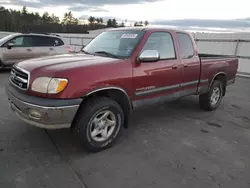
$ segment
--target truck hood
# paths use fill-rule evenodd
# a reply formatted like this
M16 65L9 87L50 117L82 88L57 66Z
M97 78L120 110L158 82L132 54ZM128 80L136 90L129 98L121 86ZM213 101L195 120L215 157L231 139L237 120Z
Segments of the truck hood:
M75 69L87 66L93 66L99 64L109 63L118 61L117 60L117 59L106 57L90 55L79 53L77 54L67 54L61 55L49 56L38 58L28 60L17 63L16 66L24 69L30 72L34 70L43 69L47 71L59 71L66 70Z

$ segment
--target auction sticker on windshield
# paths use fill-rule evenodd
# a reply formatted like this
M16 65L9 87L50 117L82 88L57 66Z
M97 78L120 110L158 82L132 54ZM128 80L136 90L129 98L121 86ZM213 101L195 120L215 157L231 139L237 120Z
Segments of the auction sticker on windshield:
M123 38L135 38L139 35L137 34L124 34L120 37Z

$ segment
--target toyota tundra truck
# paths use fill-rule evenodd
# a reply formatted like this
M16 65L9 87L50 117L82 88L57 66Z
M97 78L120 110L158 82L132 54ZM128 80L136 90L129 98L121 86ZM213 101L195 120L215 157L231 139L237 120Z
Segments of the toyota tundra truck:
M92 152L97 152L111 147L117 140L121 134L123 129L129 126L128 120L131 113L136 109L150 105L157 105L191 95L198 95L201 109L210 111L217 109L226 93L227 86L235 82L238 65L238 59L234 57L204 54L198 53L195 41L191 34L185 31L160 28L129 27L112 29L101 33L96 37L78 53L58 55L36 58L16 63L11 70L9 81L6 85L6 91L11 109L22 120L27 123L40 128L51 129L72 128L83 147Z

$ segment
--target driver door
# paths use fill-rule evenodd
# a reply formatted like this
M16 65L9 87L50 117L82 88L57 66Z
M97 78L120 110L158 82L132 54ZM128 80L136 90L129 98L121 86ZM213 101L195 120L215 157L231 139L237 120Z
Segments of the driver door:
M2 49L2 55L3 61L5 65L11 65L16 63L22 61L32 58L33 58L34 54L33 53L32 42L32 38L28 36L19 36L17 37L16 37L7 42ZM13 47L8 47L8 43L13 43Z
M175 47L171 32L152 32L148 37L142 49L140 54L146 50L156 50L160 55L160 59L155 62L141 62L137 64L133 67L133 79L134 101L134 107L138 107L144 105L156 103L160 103L164 102L169 99L173 99L174 96L178 94L178 89L180 88L181 76L181 71L180 67L181 63L179 58L177 58L175 51Z

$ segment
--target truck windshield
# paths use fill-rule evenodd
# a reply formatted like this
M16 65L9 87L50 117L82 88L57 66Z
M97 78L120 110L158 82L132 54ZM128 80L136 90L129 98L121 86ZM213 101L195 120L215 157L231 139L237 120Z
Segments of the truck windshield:
M137 30L118 30L114 31L107 31L102 33L92 40L87 46L82 49L83 52L89 54L102 55L111 57L116 58L125 58L129 57L135 48L137 44L141 38L144 32Z

